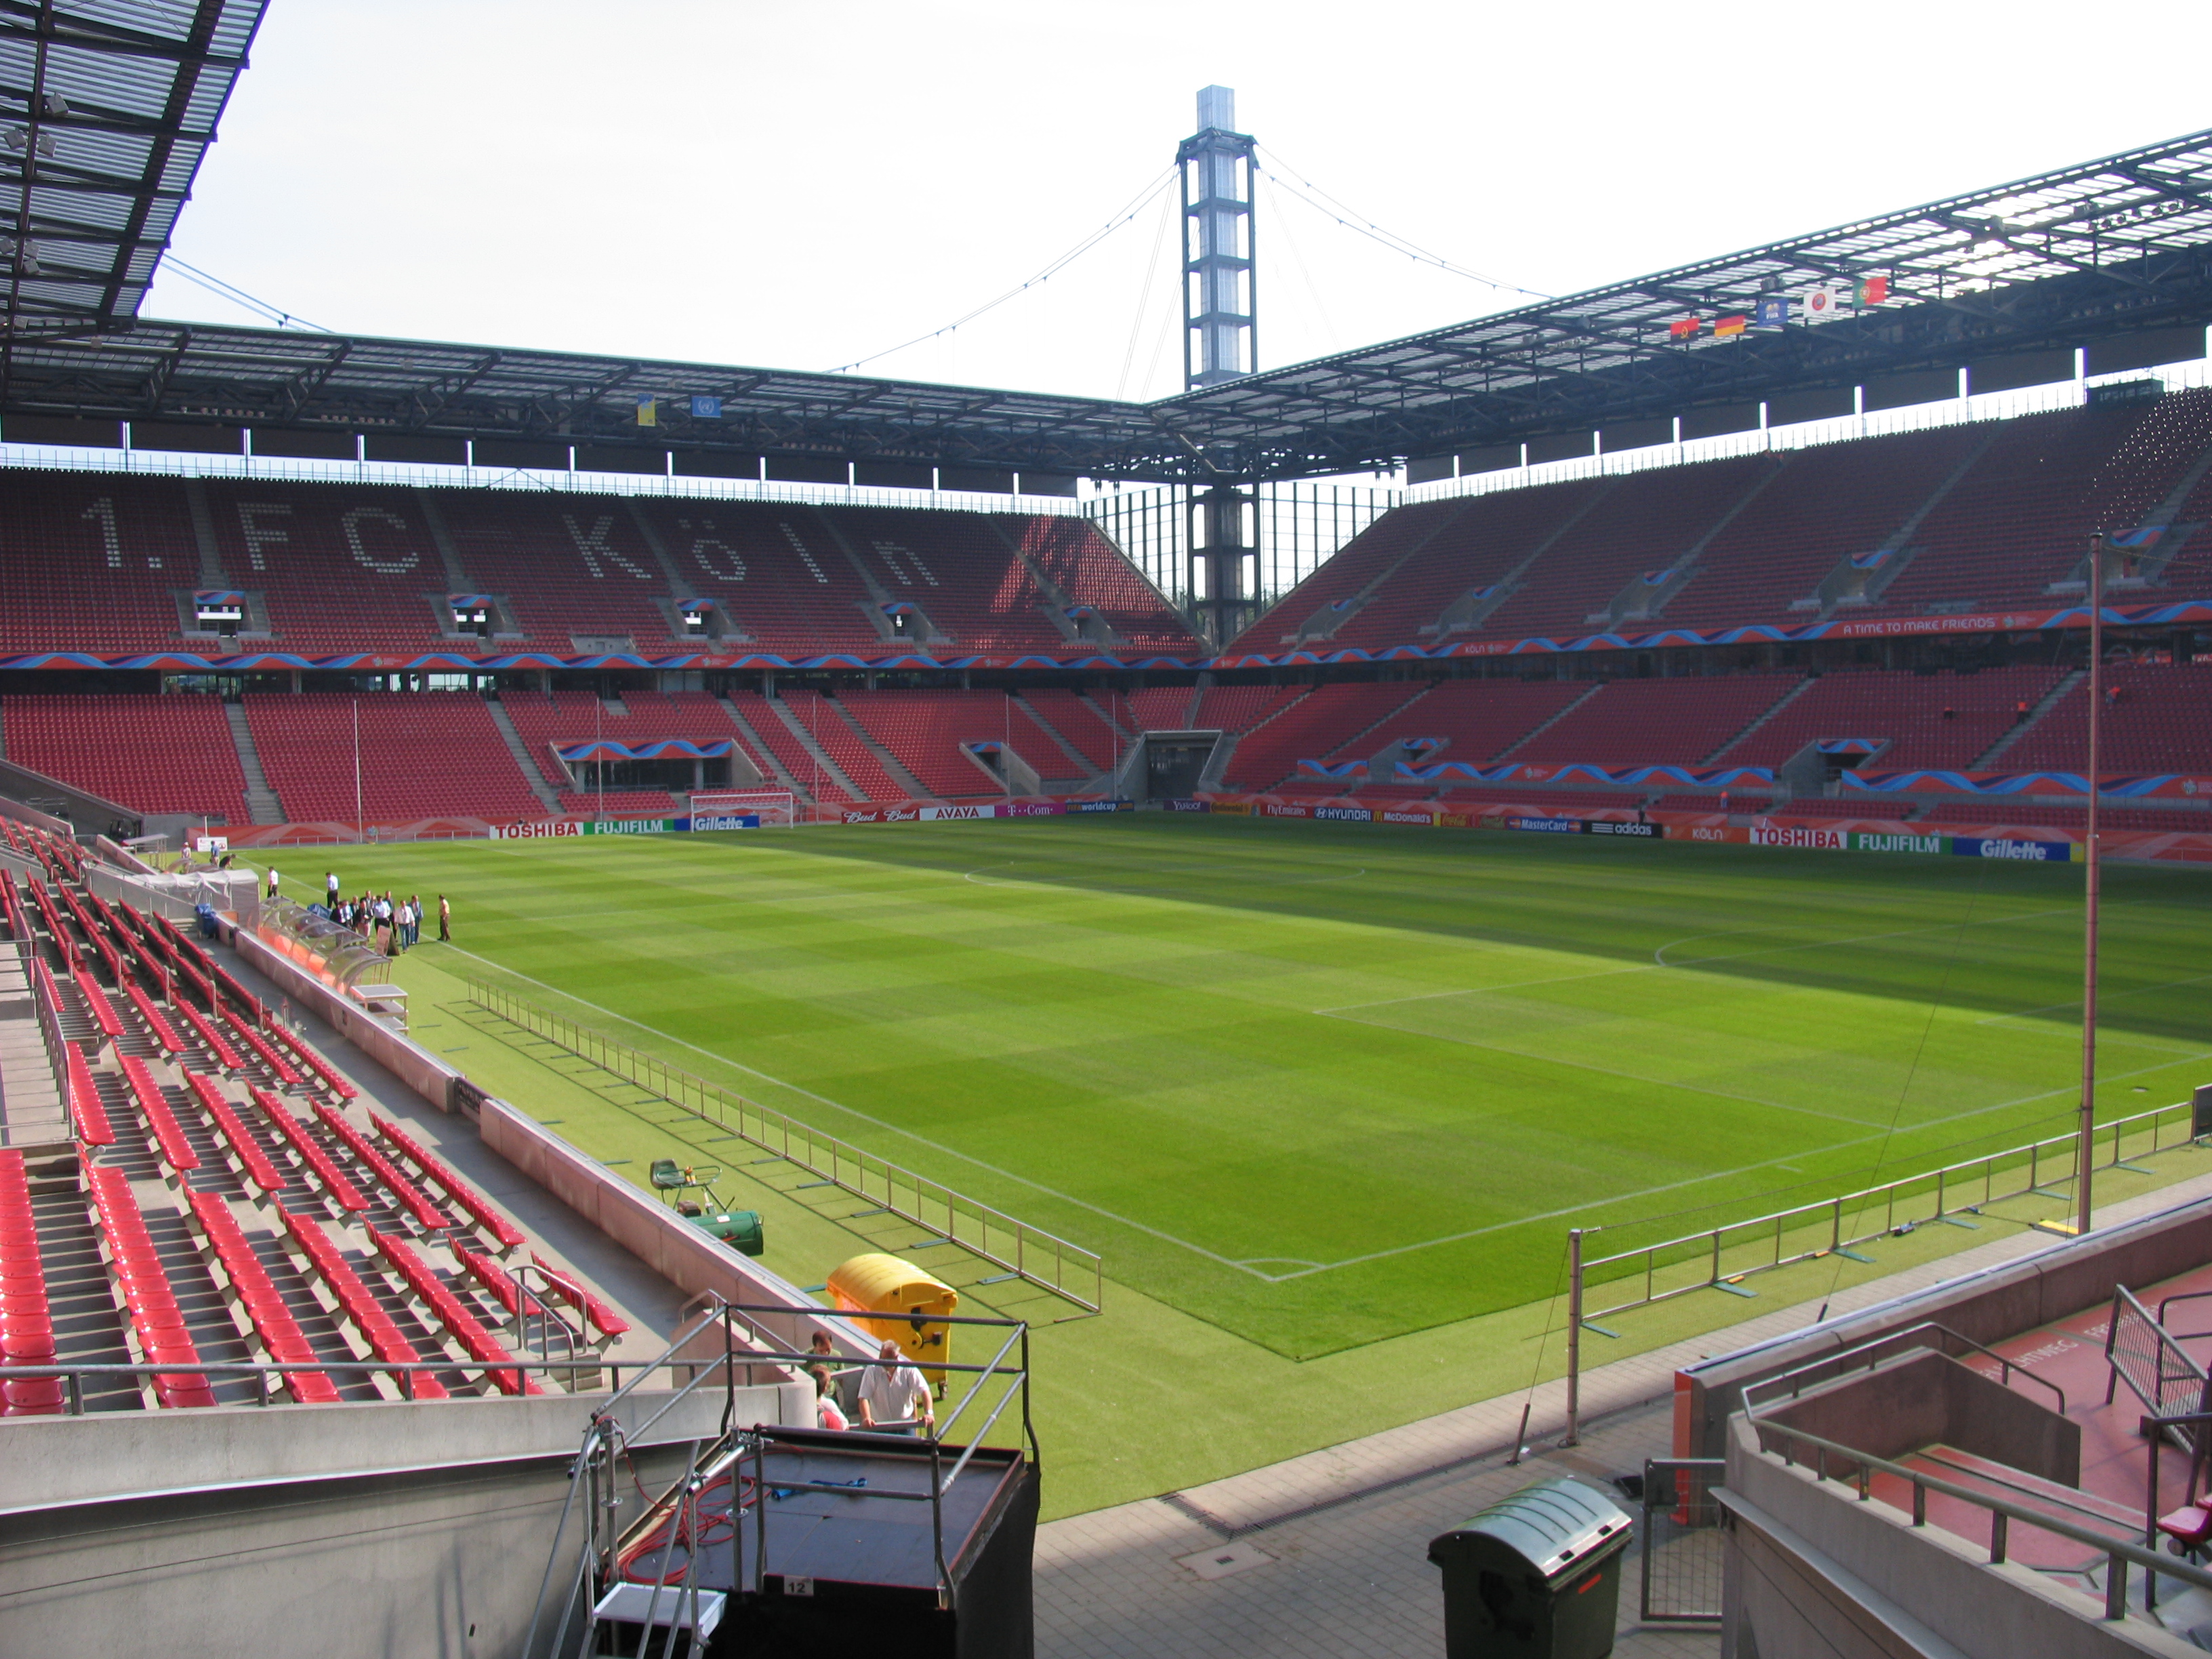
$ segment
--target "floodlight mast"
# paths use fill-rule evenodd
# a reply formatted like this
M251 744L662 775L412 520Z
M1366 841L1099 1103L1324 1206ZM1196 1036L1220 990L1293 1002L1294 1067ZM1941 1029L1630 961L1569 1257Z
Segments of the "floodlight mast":
M2094 1079L2097 1007L2100 869L2099 823L2100 723L2103 711L2102 621L2106 538L2101 532L2091 538L2087 589L2090 608L2087 775L2087 802L2084 848L2086 857L2081 1078L2078 1130L2075 1237L2084 1236L2091 1230L2094 1114Z
M1176 154L1182 197L1183 344L1186 390L1194 390L1241 378L1256 368L1256 280L1255 251L1255 142L1236 130L1233 89L1214 84L1197 93L1197 132L1182 142ZM1198 628L1217 647L1227 645L1256 611L1255 531L1250 491L1224 479L1206 489L1191 501L1192 592L1204 596L1194 605Z

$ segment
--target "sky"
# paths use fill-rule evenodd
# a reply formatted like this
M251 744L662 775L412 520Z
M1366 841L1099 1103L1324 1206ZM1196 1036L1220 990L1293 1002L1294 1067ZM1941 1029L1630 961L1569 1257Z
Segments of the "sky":
M764 3L757 0L274 0L174 239L180 258L294 315L341 331L824 371L869 357L865 372L907 379L1146 399L1181 390L1172 216L1158 193L1209 82L1231 87L1265 166L1257 218L1260 366L1267 368L1509 308L1524 297L1413 259L1344 227L1293 190L1298 181L1460 267L1544 294L1565 294L2212 126L2201 76L2156 69L2207 58L2212 6L2137 0L2112 15L2124 28L2058 28L2056 14L1933 0L1905 12L1812 5L1687 14L1632 4L1334 6L1277 3ZM143 308L150 317L245 323L259 319L165 268ZM1109 225L1118 227L1068 267L957 329L945 329Z

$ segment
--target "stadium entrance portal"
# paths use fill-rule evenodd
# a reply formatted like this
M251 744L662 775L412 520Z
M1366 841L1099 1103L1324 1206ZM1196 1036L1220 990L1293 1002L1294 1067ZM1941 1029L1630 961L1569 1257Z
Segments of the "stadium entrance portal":
M730 764L726 757L675 757L573 763L571 766L579 789L586 793L601 789L603 771L605 790L616 791L659 789L681 793L702 788L731 787Z
M1218 739L1216 733L1164 734L1148 732L1145 738L1145 799L1185 798L1195 793Z

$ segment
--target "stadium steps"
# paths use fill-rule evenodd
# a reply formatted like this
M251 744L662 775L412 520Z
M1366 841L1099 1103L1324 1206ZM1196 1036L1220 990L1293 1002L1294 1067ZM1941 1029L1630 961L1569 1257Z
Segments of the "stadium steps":
M31 1182L31 1201L58 1352L70 1363L129 1364L136 1358L125 1338L123 1314L101 1252L100 1237L88 1212L85 1194L76 1180L34 1177ZM87 1411L136 1410L142 1404L138 1390L127 1378L107 1376L86 1379L84 1403Z
M1433 681L1328 751L1323 759L1334 763L1340 757L1366 759L1368 756L1346 756L1346 751L1362 743L1373 732L1386 724L1396 720L1427 696L1443 682Z
M493 722L522 777L549 817L559 817L564 812L557 794L544 778L533 762L507 710L495 698L486 698L485 704Z
M793 793L795 799L814 805L815 798L804 783L791 774L772 748L750 725L733 701L726 697L718 700L747 747L757 769L764 761L768 775Z
M252 824L281 824L287 819L279 798L266 779L242 702L225 700L223 708L246 784L246 801Z
M466 593L478 591L462 562L459 551L433 491L419 488L411 492L437 551L451 592Z
M1103 775L1042 713L1018 693L1009 693L1015 706L1074 763L1081 778L1093 782Z
M1493 761L1500 761L1510 757L1513 753L1589 701L1591 697L1602 691L1609 682L1601 681L1595 684L1587 690L1567 703L1549 718L1538 724L1490 757Z
M823 775L854 801L864 802L868 799L806 729L805 725L780 696L763 699L796 741L821 769Z
M69 1141L72 1137L31 996L24 959L12 949L0 952L0 1008L9 1011L0 1018L0 1122L7 1146L19 1147Z
M1990 748L1972 762L1968 770L1992 770L1996 761L2030 732L2087 677L2087 670L2076 669L2068 673L2030 710L2027 719L2013 726Z
M937 792L926 788L890 750L877 739L837 699L825 699L830 707L871 753L893 782L912 797L925 799L939 799Z
M1711 764L1719 761L1726 753L1755 732L1818 683L1813 676L1806 676L1773 703L1705 757L1700 764Z
M1993 428L1980 442L1976 444L1876 550L1901 557L1868 599L1871 602L1879 599L1880 590L1901 573L1911 556L1911 542L1923 523L1936 512L1996 442L2002 431ZM1848 555L1841 566L1823 579L1822 586L1808 599L1797 601L1791 608L1817 611L1820 622L1830 619L1844 603L1840 590L1836 598L1825 597L1825 589L1850 568Z

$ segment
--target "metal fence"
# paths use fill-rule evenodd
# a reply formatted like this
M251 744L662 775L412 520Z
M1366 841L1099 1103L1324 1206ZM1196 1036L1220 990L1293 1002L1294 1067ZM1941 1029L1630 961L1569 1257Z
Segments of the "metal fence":
M2203 1367L2125 1286L2117 1286L2106 1332L2106 1353L2108 1363L2107 1403L2111 1402L2118 1382L2124 1381L2154 1416L2201 1413L2212 1407L2212 1387ZM2184 1425L2167 1431L2179 1444L2194 1453L2202 1431L2193 1425Z
M1091 1314L1103 1308L1103 1270L1100 1256L942 1185L599 1032L548 1012L498 986L472 979L466 981L470 1000L500 1018L607 1071L890 1214L893 1214Z
M1810 1259L1840 1253L1903 1228L1957 1219L1993 1202L2046 1192L2045 1182L2070 1180L2078 1154L2078 1138L2071 1132L1822 1200L1721 1225L1605 1256L1581 1258L1572 1272L1571 1316L1577 1322L1606 1317ZM2102 1168L2127 1167L2125 1160L2191 1142L2193 1136L2192 1106L2185 1102L2114 1120L2096 1130ZM1601 1306L1591 1305L1589 1296L1625 1283L1632 1293ZM1584 1240L1601 1230L1583 1229Z
M1724 1535L1721 1527L1722 1511L1711 1493L1724 1482L1725 1459L1646 1460L1642 1490L1640 1621L1648 1624L1715 1625L1721 1621Z

